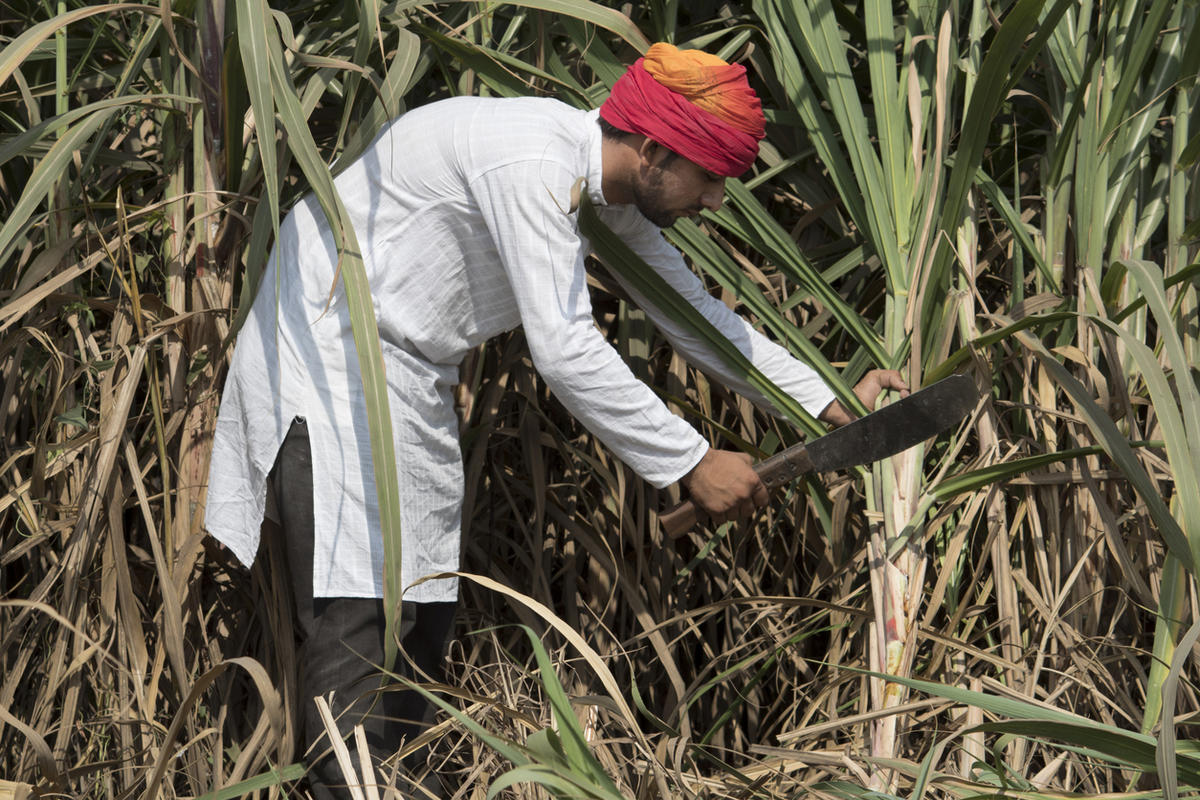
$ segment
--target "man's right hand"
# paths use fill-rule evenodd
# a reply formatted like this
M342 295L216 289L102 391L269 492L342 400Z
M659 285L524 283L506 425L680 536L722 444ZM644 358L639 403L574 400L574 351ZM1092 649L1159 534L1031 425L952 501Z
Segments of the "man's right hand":
M723 450L709 449L698 464L679 481L688 491L693 502L717 524L736 519L747 519L770 500L767 490L752 467L752 458L747 454Z

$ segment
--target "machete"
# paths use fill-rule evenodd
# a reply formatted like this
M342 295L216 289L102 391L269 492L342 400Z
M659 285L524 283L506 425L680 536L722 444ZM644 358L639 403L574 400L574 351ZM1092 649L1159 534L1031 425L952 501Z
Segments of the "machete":
M784 485L806 473L832 471L874 462L903 451L956 426L976 405L979 394L971 377L959 374L946 378L809 442L795 445L755 465L754 469L769 491ZM699 511L690 500L658 516L663 528L674 539L694 527L699 518Z

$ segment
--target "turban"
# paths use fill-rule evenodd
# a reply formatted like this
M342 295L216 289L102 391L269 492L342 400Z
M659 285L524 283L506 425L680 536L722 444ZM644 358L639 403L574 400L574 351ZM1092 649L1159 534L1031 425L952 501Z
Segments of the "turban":
M731 177L743 174L753 163L758 153L758 141L764 137L764 120L759 98L747 82L744 66L728 64L718 57L696 50L679 50L670 44L656 43L616 81L609 97L600 108L600 116L620 130L644 135L712 172Z

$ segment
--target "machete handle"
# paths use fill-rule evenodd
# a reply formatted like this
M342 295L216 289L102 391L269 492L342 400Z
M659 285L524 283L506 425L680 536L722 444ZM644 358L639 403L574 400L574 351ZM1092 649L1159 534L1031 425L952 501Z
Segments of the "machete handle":
M762 483L771 491L808 472L826 472L879 461L916 445L958 425L977 405L980 391L972 378L964 373L947 377L807 443L794 445L754 466ZM668 534L674 538L689 530L699 519L701 512L689 503L667 511L659 517Z
M755 465L754 469L768 491L772 491L813 470L813 465L803 444L797 444ZM690 499L681 503L659 515L659 520L664 530L671 539L677 538L692 529L699 521L701 512Z
M699 510L691 500L683 502L664 512L659 515L659 520L665 533L672 539L678 538L693 528L699 520Z

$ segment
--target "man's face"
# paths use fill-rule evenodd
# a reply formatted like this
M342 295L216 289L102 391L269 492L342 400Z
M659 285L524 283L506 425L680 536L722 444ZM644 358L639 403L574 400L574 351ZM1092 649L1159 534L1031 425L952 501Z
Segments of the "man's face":
M723 202L725 178L710 172L699 165L660 146L639 175L633 189L635 203L641 213L660 228L670 227L680 216L695 217L703 208L718 209Z

